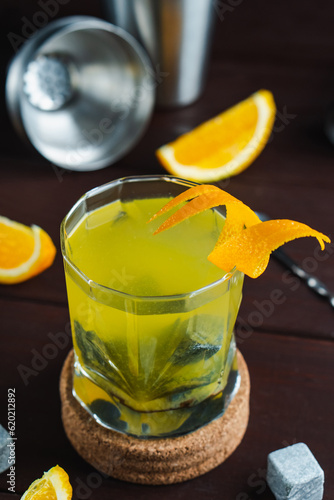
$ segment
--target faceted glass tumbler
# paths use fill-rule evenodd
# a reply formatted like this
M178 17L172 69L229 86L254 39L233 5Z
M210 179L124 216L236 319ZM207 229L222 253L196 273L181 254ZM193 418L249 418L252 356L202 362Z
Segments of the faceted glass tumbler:
M150 296L133 294L130 286L117 287L117 282L108 286L95 281L85 274L76 260L76 250L69 242L71 236L79 225L98 210L115 202L126 203L135 201L174 197L194 185L194 183L167 176L121 178L88 192L77 202L61 224L61 240L75 357L73 380L73 394L82 406L102 425L113 430L141 438L178 436L191 432L222 415L240 386L233 330L242 295L243 274L236 270L226 274L222 271L219 279L199 288L184 293ZM215 214L224 222L224 210L214 209ZM90 259L99 259L92 250ZM117 273L121 280L123 270L118 268ZM107 231L114 231L111 221ZM87 232L90 226L85 222Z

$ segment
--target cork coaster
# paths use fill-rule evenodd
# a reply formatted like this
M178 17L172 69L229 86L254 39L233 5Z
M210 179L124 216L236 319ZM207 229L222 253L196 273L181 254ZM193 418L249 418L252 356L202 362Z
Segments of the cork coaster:
M157 485L181 482L201 475L211 470L223 462L230 456L240 443L246 431L249 415L250 380L246 362L238 350L238 364L241 377L241 386L223 416L211 422L205 426L187 435L173 438L161 438L144 440L125 435L108 429L97 423L77 401L72 394L73 351L71 351L65 361L60 378L60 391L62 406L62 418L65 431L70 441L78 453L89 463L97 469L106 474L115 478L136 483Z

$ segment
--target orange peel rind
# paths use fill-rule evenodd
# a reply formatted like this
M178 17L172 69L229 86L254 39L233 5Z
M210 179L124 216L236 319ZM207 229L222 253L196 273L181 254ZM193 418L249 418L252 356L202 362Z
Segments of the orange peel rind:
M220 244L233 234L246 227L259 223L260 219L249 207L233 196L217 187L212 185L202 185L192 187L174 198L169 202L147 222L150 222L159 216L164 214L184 202L189 201L172 215L153 233L157 234L181 222L189 217L193 216L207 209L216 207L220 205L225 205L228 216L218 242Z
M285 243L301 237L316 237L323 251L325 242L330 243L330 238L302 223L286 219L261 222L258 216L246 205L236 198L213 185L198 185L187 190L170 201L151 218L149 222L185 202L182 206L161 224L154 234L157 234L207 209L222 205L226 205L226 218L224 226L215 247L208 257L209 261L228 273L234 268L253 278L260 276L267 267L271 253Z
M262 274L268 265L270 253L282 245L299 237L315 237L318 241L323 251L325 242L329 243L330 239L325 235L317 231L302 223L285 219L283 220L271 220L260 223L247 228L227 240L222 245L217 245L208 258L210 262L225 270L230 270L235 266L238 270L251 277L256 278Z

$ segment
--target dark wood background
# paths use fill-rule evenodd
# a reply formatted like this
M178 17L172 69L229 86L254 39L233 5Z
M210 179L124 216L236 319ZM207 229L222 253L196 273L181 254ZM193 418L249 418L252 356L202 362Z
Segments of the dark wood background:
M25 385L18 371L19 366L33 367L37 352L43 358L52 335L67 330L69 321L59 242L59 224L74 202L88 189L124 175L165 173L154 157L154 149L261 88L268 88L274 92L278 113L272 138L265 150L249 169L220 185L253 208L264 211L274 218L289 218L302 221L333 237L334 149L325 136L323 130L326 113L334 98L334 8L332 2L297 1L234 0L216 1L217 23L207 84L202 99L189 107L177 110L156 111L146 135L135 149L117 164L96 172L76 173L58 169L22 143L13 130L5 111L4 88L7 63L15 52L8 36L12 32L20 37L27 19L31 22L45 1L1 0L1 43L0 214L27 224L38 224L50 233L59 250L54 265L40 276L19 285L0 287L1 326L0 393L0 424L7 426L7 389L16 388L17 410L17 431L16 498L45 470L58 463L68 471L77 499L186 499L268 500L274 498L264 480L267 454L274 450L298 442L306 442L325 471L325 500L334 499L334 333L333 310L326 301L320 299L272 259L266 273L257 280L246 279L243 301L236 330L239 346L248 364L252 381L251 416L247 433L241 445L226 463L200 478L178 485L162 487L147 487L102 478L75 453L62 430L58 389L59 372L70 345L58 349L55 357L42 363ZM334 244L320 255L314 239L303 239L286 245L286 251L334 290ZM56 18L74 14L102 15L97 1L62 0ZM10 500L4 472L0 477L0 500ZM273 304L269 296L274 289L280 289L283 299L281 304Z

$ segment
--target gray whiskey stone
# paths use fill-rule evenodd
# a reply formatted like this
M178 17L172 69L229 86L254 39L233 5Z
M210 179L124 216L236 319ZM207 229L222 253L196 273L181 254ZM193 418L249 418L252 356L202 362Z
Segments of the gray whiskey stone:
M324 482L324 473L317 461L305 443L299 443L273 452L268 455L267 474L267 482L277 500L322 500L323 496Z
M8 458L9 458L10 449L8 445L13 442L8 433L4 427L0 425L0 474L9 468Z

